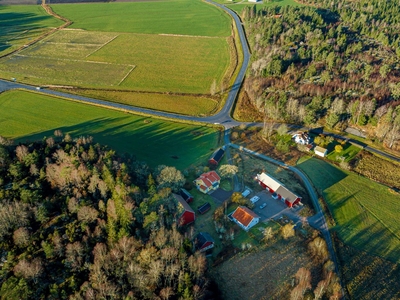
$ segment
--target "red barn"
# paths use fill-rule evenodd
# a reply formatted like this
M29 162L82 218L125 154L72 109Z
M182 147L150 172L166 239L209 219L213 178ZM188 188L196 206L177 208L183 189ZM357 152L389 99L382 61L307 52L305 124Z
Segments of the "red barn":
M215 165L217 166L221 160L224 155L225 151L221 148L216 151L215 151L209 160L209 164Z
M182 197L182 196L175 194L173 194L173 195L177 202L177 222L179 226L183 226L194 222L195 220L195 213L190 206Z
M288 207L292 207L297 204L301 202L301 197L298 196L290 191L281 183L275 179L268 175L264 173L260 173L262 174L257 174L256 179L262 187L268 190L270 191L268 192L274 193L274 192L278 195L278 199L282 200Z

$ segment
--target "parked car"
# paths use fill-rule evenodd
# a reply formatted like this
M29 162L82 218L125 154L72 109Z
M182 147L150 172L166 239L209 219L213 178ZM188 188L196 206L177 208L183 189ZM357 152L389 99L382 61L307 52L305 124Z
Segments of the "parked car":
M253 196L250 200L253 204L260 200L260 197L257 196Z
M262 209L266 207L268 205L266 203L262 203L264 204L260 205L260 209Z
M273 194L271 195L273 199L278 199L278 197L277 193L273 192L275 193L271 193Z
M246 197L252 192L248 189L246 189L242 194L243 197Z

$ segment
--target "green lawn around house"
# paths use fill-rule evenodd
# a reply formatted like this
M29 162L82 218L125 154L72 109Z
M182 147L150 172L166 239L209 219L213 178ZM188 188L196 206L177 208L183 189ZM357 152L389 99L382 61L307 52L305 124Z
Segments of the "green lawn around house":
M328 163L322 160L311 158L305 158L298 161L297 167L303 171L311 180L318 191L322 193L336 224L332 229L338 233L339 237L347 244L360 250L366 251L396 262L400 262L400 224L398 221L400 218L400 194L396 193L392 190L385 186L351 172L343 171Z
M225 12L214 6L199 0L168 0L166 1L148 1L117 3L113 2L103 3L67 4L61 4L51 5L52 9L58 14L63 16L73 21L71 28L77 28L92 31L126 32L137 33L162 34L174 34L200 36L219 36L226 37L230 35L230 18Z
M38 5L11 5L13 6L6 5L2 6L0 1L0 55L4 55L13 51L26 44L48 31L63 24L63 21L60 20L48 15L42 7Z
M173 122L150 117L138 116L123 112L61 99L35 93L14 90L0 94L0 135L14 139L18 142L30 141L41 139L45 136L52 136L55 129L60 129L65 133L69 133L74 137L85 135L93 136L95 141L107 145L120 153L132 153L140 160L146 161L152 167L162 164L175 166L182 170L190 166L207 161L208 157L217 146L220 132L211 127Z

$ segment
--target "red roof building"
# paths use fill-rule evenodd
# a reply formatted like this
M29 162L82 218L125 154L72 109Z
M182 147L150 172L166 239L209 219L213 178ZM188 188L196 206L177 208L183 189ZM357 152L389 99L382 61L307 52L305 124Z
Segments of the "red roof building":
M200 252L204 252L214 247L214 240L211 236L211 235L205 232L201 232L197 235L196 235L194 244L195 248L195 250Z
M173 195L177 202L177 222L179 226L183 226L194 222L195 220L195 213L188 203L179 195L177 194L173 194Z
M272 177L264 173L260 173L262 174L257 174L256 179L263 188L267 189L271 193L275 193L278 195L278 199L282 200L288 207L292 207L297 204L301 202L301 197L300 197L293 193L289 190L281 183Z
M252 227L258 223L260 218L258 215L248 208L243 206L239 206L233 213L231 216L234 221L241 227L245 230L247 231Z
M218 189L221 180L218 174L214 171L209 171L211 172L203 173L198 179L194 180L194 184L195 184L198 190L204 193L207 193L214 190Z

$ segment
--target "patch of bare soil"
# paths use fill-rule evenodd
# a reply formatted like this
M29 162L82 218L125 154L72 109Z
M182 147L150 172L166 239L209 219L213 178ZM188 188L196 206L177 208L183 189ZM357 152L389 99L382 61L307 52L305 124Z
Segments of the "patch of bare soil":
M296 237L288 241L280 241L270 246L265 247L255 252L245 253L241 252L213 269L212 276L217 283L223 295L223 299L235 300L270 299L290 299L290 293L292 289L292 279L300 267L312 269L313 265L300 239ZM319 280L315 275L313 281Z

